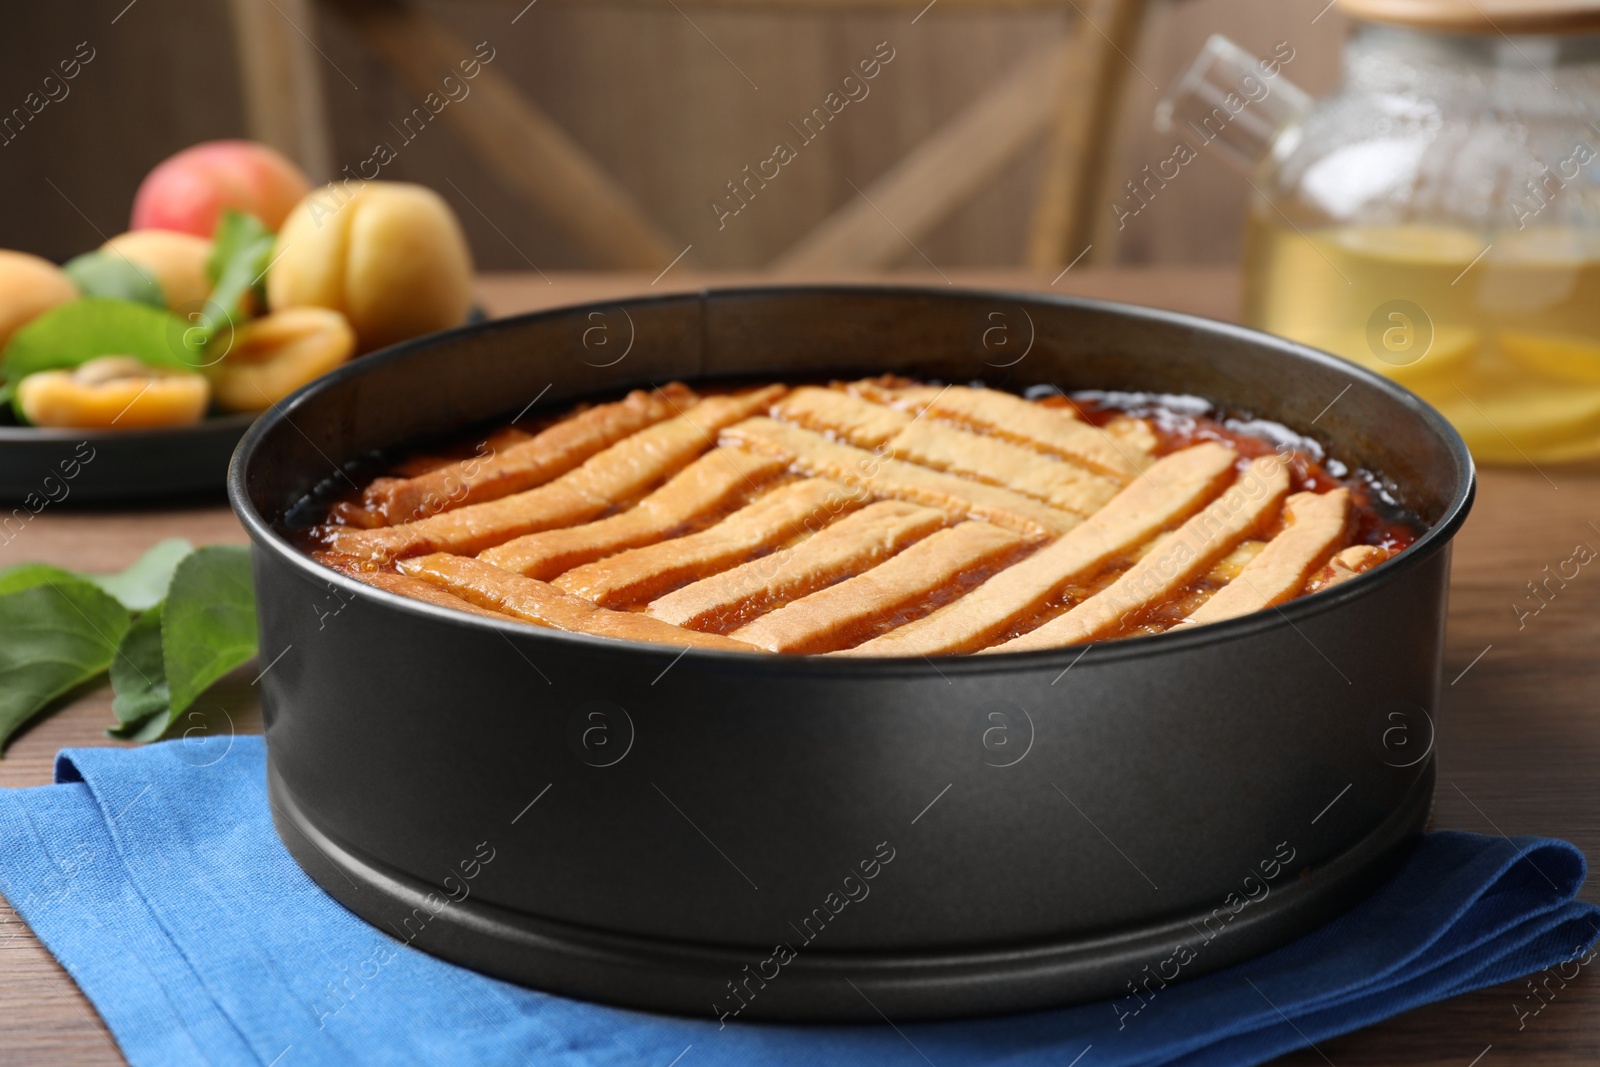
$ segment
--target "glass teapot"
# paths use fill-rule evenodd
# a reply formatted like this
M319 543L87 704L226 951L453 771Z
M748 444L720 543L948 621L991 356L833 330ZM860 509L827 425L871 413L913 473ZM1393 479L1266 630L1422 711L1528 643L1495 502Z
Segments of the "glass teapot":
M1580 0L1337 0L1353 20L1341 87L1315 102L1283 76L1293 48L1258 60L1220 36L1212 38L1190 71L1158 109L1158 126L1225 146L1249 171L1253 190L1245 243L1245 322L1335 353L1405 384L1447 414L1481 461L1521 463L1600 456L1600 3Z

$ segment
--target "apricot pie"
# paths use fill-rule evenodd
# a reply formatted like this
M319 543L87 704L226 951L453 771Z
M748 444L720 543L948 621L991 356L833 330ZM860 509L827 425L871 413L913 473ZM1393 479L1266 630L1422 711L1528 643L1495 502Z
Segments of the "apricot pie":
M1353 578L1411 543L1416 524L1383 503L1375 482L1324 459L1315 443L1278 431L1273 439L1198 408L1192 398L1092 395L1030 399L996 389L883 379L697 393L678 382L586 408L529 430L514 427L478 442L469 457L414 458L354 496L330 504L309 537L315 557L374 586L433 604L577 633L711 649L862 656L897 656L1035 650L1192 627L1266 609Z

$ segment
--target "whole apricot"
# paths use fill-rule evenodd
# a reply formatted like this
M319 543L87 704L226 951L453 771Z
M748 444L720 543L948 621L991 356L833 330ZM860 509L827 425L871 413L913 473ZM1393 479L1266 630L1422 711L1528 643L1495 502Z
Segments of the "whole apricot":
M290 210L307 192L311 184L301 170L283 155L266 145L242 140L206 142L178 152L152 169L136 191L129 230L161 229L172 230L210 239L223 209L233 208L253 215L271 230L276 230Z
M78 298L79 290L60 268L39 256L0 249L0 349L4 346L15 331L49 309Z
M175 309L205 301L212 284L206 272L206 264L212 250L212 243L206 239L170 230L150 229L130 231L112 238L103 246L105 250L119 254L151 274L160 285L169 309Z
M297 205L281 227L266 285L269 306L274 309L313 306L341 311L356 331L359 351L366 352L416 336L462 324L471 304L472 264L465 237L452 210L437 193L416 184L382 182L346 182L314 191Z

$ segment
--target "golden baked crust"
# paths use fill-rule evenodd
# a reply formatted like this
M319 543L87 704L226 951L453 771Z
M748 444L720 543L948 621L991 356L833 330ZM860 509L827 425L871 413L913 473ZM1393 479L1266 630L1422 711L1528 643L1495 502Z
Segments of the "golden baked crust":
M1178 440L1148 421L1123 415L1090 419L1066 403L1042 403L987 388L874 379L790 388L781 384L703 397L676 383L580 411L531 436L512 432L498 453L375 480L358 501L329 509L342 523L321 528L319 558L381 588L440 605L572 632L707 649L866 656L907 656L1036 650L1197 625L1262 610L1352 577L1388 557L1388 548L1356 543L1358 510L1349 488L1308 478L1293 457L1220 433Z

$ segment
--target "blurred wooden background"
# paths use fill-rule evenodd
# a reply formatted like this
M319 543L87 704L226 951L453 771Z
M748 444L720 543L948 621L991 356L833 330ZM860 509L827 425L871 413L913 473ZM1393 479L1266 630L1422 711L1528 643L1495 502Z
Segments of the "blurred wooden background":
M463 41L493 48L493 64L607 170L661 230L690 251L683 264L703 268L752 267L772 261L921 142L1049 42L1083 24L1073 11L973 11L936 3L912 23L915 8L885 12L733 9L703 0L472 2L416 4ZM246 135L249 127L230 5L203 0L88 0L72 5L18 5L8 10L0 47L0 116L21 105L58 63L87 41L95 56L68 88L0 146L0 244L63 260L124 229L136 182L159 159L198 140ZM396 129L419 102L341 10L301 2L271 5L317 44L331 174L369 158L380 141L396 150L381 177L429 184L456 206L483 269L575 269L597 265L489 170L447 121L434 122L408 142ZM1171 153L1173 139L1152 129L1153 107L1211 33L1222 33L1261 53L1286 40L1297 54L1284 73L1314 94L1336 82L1344 22L1325 0L1151 0L1111 139L1101 152L1111 194ZM1109 200L1095 207L1092 262L1228 262L1236 257L1248 186L1219 158L1205 152L1119 232ZM1035 144L917 246L939 268L1019 264L1043 164L1044 148ZM737 216L719 223L710 205L745 168L769 157L776 140L795 140L788 126L815 108L882 41L896 57L849 107ZM902 263L926 266L908 245ZM473 108L471 96L448 107Z

